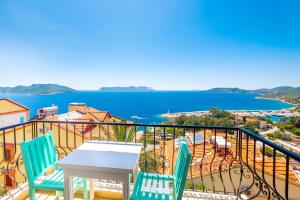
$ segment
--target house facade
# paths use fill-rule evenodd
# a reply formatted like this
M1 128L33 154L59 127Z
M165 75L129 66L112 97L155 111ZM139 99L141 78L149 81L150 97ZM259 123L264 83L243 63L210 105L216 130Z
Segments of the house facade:
M30 112L28 108L11 100L7 99L0 99L0 128L1 128L17 124L26 122L30 120Z
M48 131L52 131L57 148L57 150L59 157L63 157L83 143L88 140L113 140L114 135L112 127L108 126L98 126L91 124L87 124L90 122L124 122L126 121L118 117L114 116L108 112L89 107L84 104L74 103L69 105L68 112L61 114L55 114L41 117L44 123L37 122L19 126L5 130L5 132L0 132L0 160L3 167L2 172L5 175L0 177L0 184L3 184L7 189L14 188L17 183L25 182L25 172L21 156L20 143L42 135ZM75 124L71 122L84 122L84 124ZM58 123L49 123L52 121L56 121ZM39 117L34 119L39 120Z

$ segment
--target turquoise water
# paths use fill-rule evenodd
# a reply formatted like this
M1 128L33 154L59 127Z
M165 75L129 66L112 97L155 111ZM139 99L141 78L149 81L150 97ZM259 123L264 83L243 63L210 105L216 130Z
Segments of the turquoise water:
M132 121L131 116L137 116L140 118L135 120L136 122L145 123L159 123L164 120L160 115L161 114L169 112L182 112L208 110L212 107L228 110L278 110L292 107L291 105L278 101L259 99L254 98L258 95L252 94L235 94L213 93L190 91L175 91L169 92L165 91L149 92L87 92L63 93L48 95L22 95L0 94L0 98L10 98L30 108L31 110L31 116L34 116L39 108L54 105L59 105L59 113L63 113L67 111L68 104L72 102L85 102L89 106L102 110L108 111L114 115L121 117Z
M280 122L282 119L283 118L286 123L288 120L287 118L284 118L280 116L266 116L266 119L269 119L273 121L274 122Z

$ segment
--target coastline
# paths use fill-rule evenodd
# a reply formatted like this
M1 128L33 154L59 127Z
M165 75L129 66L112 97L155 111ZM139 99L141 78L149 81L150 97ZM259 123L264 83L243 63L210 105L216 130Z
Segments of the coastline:
M280 110L284 110L288 109L290 110L297 109L295 108L299 105L297 104L291 103L285 100L278 98L272 98L260 96L257 96L254 98L258 99L271 100L276 101L280 101L287 104L291 105L294 107L283 109Z
M253 109L245 110L224 110L234 114L239 113L246 113L250 115L254 115L258 113L261 115L270 116L289 116L293 115L292 111L297 108L298 105L286 101L282 99L274 98L270 98L259 96L254 97L257 99L262 99L276 101L280 101L287 104L292 105L292 107L290 108L285 108L278 110L257 110ZM177 117L181 115L194 116L192 115L198 116L202 116L207 114L208 112L209 114L209 110L203 110L201 111L179 112L169 113L165 113L160 115L160 117L167 119ZM297 116L297 112L295 112L295 116Z
M1 93L0 91L0 96L1 94L6 95L15 95L30 96L36 96L49 95L53 95L63 93L67 93L65 92L59 92L45 93Z
M235 115L236 114L243 116L261 116L259 117L274 116L287 117L300 116L300 113L298 112L293 112L289 107L288 109L274 110L225 110ZM167 119L178 117L181 115L192 116L203 116L207 115L210 111L193 111L189 112L183 112L169 113L161 114L160 117Z

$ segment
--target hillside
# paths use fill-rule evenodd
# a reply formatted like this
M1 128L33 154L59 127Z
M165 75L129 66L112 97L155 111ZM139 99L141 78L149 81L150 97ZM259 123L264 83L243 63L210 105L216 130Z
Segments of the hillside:
M204 91L207 92L226 93L248 93L259 94L262 96L260 97L269 98L283 100L290 103L296 104L300 104L300 87L281 86L276 88L266 89L268 88L253 90L248 90L237 88L215 88Z
M214 88L207 90L205 90L205 92L224 93L248 93L267 94L300 94L300 87L281 86L279 87L268 89L267 88L254 90L249 90L237 88Z
M268 91L264 91L266 92L262 93L262 97L269 98L280 99L286 101L290 103L296 104L300 104L300 87L293 88L291 87L278 87L280 88L275 88Z
M100 91L154 91L154 89L150 87L144 86L131 86L127 87L103 87L98 90Z
M283 93L299 93L300 91L300 87L295 87L285 86L281 86L279 87L268 89L263 89L253 90L256 92L262 94L270 93L274 94Z
M205 92L218 93L250 93L253 91L237 88L211 88L213 89L205 90Z
M54 84L33 84L29 86L25 86L7 87L0 87L0 93L6 93L25 94L48 94L55 93L70 92L74 92L75 90L71 88L65 86Z

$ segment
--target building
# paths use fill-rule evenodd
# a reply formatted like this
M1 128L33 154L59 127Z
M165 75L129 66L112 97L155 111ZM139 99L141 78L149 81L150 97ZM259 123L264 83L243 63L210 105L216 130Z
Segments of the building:
M26 122L30 120L30 112L28 108L13 101L8 99L0 99L0 128L1 128L17 124Z
M55 114L47 116L45 120L33 121L25 125L23 124L0 130L0 144L3 140L0 156L6 155L6 158L0 157L1 162L0 195L1 195L1 188L7 190L12 189L18 184L17 188L7 193L5 200L20 199L25 199L28 194L27 180L20 151L20 143L41 135L51 129L56 143L56 149L60 158L73 151L83 142L90 139L115 141L114 138L107 138L114 133L108 127L120 126L127 127L135 127L134 131L136 135L138 130L144 130L144 137L140 140L134 137L133 142L143 143L144 148L141 153L139 164L141 170L149 172L159 172L166 175L172 175L176 168L176 160L178 156L178 148L176 148L176 140L186 135L188 140L188 148L192 155L191 164L188 173L188 181L184 192L187 198L182 199L292 199L299 199L300 184L299 155L291 154L290 150L273 147L273 141L267 141L256 135L250 135L245 130L238 127L206 127L175 125L125 124L116 124L106 123L117 119L104 111L100 111L83 105L77 107L70 105L68 112L60 115ZM103 192L115 190L121 191L122 186L113 182L99 179L95 185L96 197L103 199ZM222 138L232 145L219 146L209 139L218 136ZM46 196L38 199L52 199L53 193L43 193L38 194ZM12 154L7 155L6 151L9 145L14 149ZM93 123L97 119L102 119L104 123ZM124 135L126 128L120 128L120 133ZM177 134L176 130L184 129L182 133ZM168 133L172 133L172 137L166 137ZM116 194L121 197L113 199L122 199L122 195ZM219 196L212 198L212 194ZM220 198L220 194L227 195ZM246 134L250 137L242 137Z
M3 184L7 188L13 188L20 182L24 182L25 178L21 157L16 155L21 155L20 143L26 140L30 140L35 137L39 136L49 131L53 132L55 142L57 146L59 156L62 157L75 149L87 140L114 140L114 134L112 126L97 126L94 124L87 124L90 122L127 122L127 121L113 115L106 111L103 111L90 107L83 103L70 103L67 113L60 114L56 114L52 112L46 112L50 115L38 115L33 119L38 120L43 120L44 123L35 122L14 128L6 129L4 133L0 131L0 160L4 161L1 163L4 167L2 171L4 175L0 177L0 184ZM2 102L7 111L9 110L7 107L12 106L9 111L14 111L20 115L14 115L15 116L24 116L24 122L29 120L29 112L24 114L23 111L28 111L28 109L16 103L9 100L5 100L6 103ZM72 123L73 122L84 122L84 124ZM52 121L56 121L58 123L49 123ZM17 125L20 121L15 120Z
M22 123L27 122L30 120L30 112L28 108L11 100L7 99L0 99L0 128L6 127ZM9 164L13 158L15 154L15 146L12 141L8 143L9 139L10 138L4 138L3 135L6 134L2 131L0 134L3 137L1 143L1 152L2 150L0 157L2 161L2 165L5 164ZM4 169L0 172L4 174L3 179L0 183L4 183L5 186L9 187L13 187L17 184L14 180L16 170L12 167L13 168L8 168ZM15 129L13 134L13 129L9 129L9 132L12 132L11 137L17 140L17 137L12 135L20 130L16 129Z

